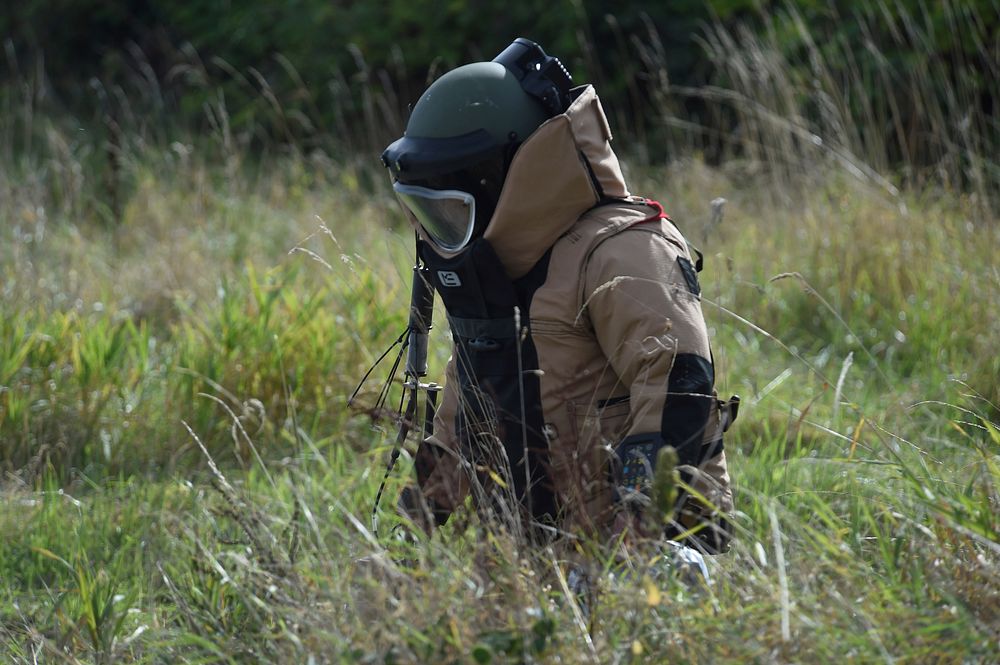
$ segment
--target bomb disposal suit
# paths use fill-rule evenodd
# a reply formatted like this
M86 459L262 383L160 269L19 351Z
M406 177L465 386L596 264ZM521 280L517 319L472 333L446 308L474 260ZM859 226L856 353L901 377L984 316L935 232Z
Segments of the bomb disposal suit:
M732 498L722 435L730 417L714 391L714 371L696 273L700 261L658 203L630 195L611 145L611 130L593 86L570 87L570 78L559 62L528 40L518 39L494 60L461 66L435 81L415 104L404 135L382 153L396 193L418 233L418 250L427 278L444 302L454 346L432 434L419 445L415 461L417 483L401 494L400 509L425 528L442 523L471 494L478 511L540 530L610 537L624 514L644 505L631 499L647 493L660 448L674 447L681 479L694 491L681 491L667 521L667 537L680 538L710 553L726 549Z

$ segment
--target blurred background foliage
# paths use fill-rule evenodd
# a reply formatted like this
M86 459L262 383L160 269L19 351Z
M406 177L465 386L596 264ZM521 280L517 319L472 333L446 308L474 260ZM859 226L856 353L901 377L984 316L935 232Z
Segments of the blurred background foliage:
M0 73L0 90L9 105L21 99L18 87L33 87L33 103L67 112L86 125L115 128L135 114L155 133L177 125L196 130L212 130L223 116L233 137L258 146L279 143L353 153L377 149L401 130L409 106L431 79L464 62L491 58L517 36L530 37L564 60L577 81L596 83L612 110L617 131L643 140L653 161L664 161L674 143L663 144L665 91L670 93L671 114L684 119L685 141L714 161L726 157L740 110L719 111L702 94L684 94L711 85L732 89L735 75L726 61L751 40L763 40L802 80L799 104L814 120L827 113L829 104L846 104L849 118L866 127L865 143L879 143L877 163L908 168L937 165L948 139L926 108L955 107L958 131L978 132L996 146L1000 10L996 0L860 2L843 0L776 2L761 0L682 0L668 3L606 2L595 0L526 0L522 2L398 0L374 3L333 0L158 2L151 0L32 0L6 4L0 12L0 35L8 61ZM913 86L908 78L930 66L940 69L937 86ZM847 86L848 100L825 99L825 77ZM724 28L733 43L713 38ZM767 70L767 61L749 63L752 69ZM23 132L7 138L17 143L26 140Z

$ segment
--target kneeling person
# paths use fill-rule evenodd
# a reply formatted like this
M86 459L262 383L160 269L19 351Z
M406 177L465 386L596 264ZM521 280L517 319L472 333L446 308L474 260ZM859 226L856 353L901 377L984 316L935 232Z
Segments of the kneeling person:
M527 40L519 39L493 60L458 67L431 84L414 107L404 135L381 155L395 190L419 236L418 251L431 284L444 303L455 345L433 434L421 443L416 456L417 483L403 491L400 503L404 512L427 528L443 523L471 492L478 511L493 518L511 519L537 536L553 529L607 538L657 505L649 500L651 479L662 448L673 447L680 476L696 492L671 494L664 518L665 534L714 554L727 548L732 497L722 435L727 418L714 390L714 371L696 273L701 263L658 202L631 195L611 145L611 131L597 94L591 85L570 88L570 77L560 63Z

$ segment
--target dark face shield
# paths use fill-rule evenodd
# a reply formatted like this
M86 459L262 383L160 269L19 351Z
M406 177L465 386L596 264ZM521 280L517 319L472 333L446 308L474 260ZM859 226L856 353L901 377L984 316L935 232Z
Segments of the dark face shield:
M472 238L475 227L476 215L475 197L471 194L458 190L440 190L417 186L403 184L397 181L393 184L393 188L404 207L412 214L432 241L447 252L456 252L464 248Z

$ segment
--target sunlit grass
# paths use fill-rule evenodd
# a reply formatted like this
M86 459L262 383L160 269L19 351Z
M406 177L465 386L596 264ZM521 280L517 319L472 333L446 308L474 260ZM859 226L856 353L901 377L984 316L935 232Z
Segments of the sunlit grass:
M993 652L998 611L997 441L985 395L995 394L996 313L987 305L1000 292L983 225L970 230L960 201L908 198L905 205L859 194L834 178L800 208L765 208L728 173L698 165L642 172L633 188L665 199L678 222L706 251L705 307L714 335L721 391L742 393L745 405L728 444L735 476L740 534L733 552L713 563L714 585L701 591L639 571L628 576L602 574L597 554L591 614L584 616L560 585L566 552L520 552L501 537L482 540L475 523L462 519L424 546L372 540L367 518L388 440L362 413L351 417L344 403L362 370L403 326L410 237L394 222L389 200L306 181L294 196L297 165L275 165L275 183L232 184L241 195L190 184L214 174L164 174L148 184L117 231L50 221L39 236L23 221L4 250L4 272L17 282L4 299L2 424L7 506L0 519L8 537L0 550L6 608L0 626L9 657L26 662L34 652L90 663L156 657L215 662L317 657L322 660L642 662L666 653L682 661L827 660L853 654L861 660L957 661ZM222 493L185 422L219 464L232 492ZM432 370L440 370L447 353L443 330L437 330ZM728 197L723 220L710 228L710 199ZM406 464L391 482L390 496L409 472ZM394 560L419 560L417 568L400 567Z

